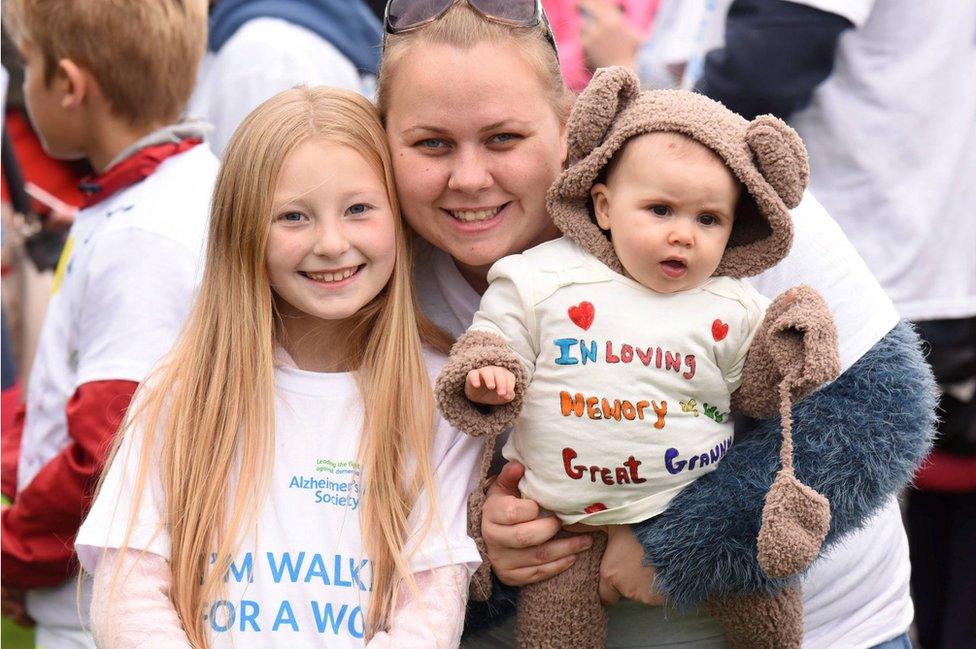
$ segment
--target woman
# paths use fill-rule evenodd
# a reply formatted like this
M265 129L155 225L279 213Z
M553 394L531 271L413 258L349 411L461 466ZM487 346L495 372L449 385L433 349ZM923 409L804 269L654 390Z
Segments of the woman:
M491 17L465 3L444 2L444 15L423 10L434 3L393 1L386 36L378 100L386 124L404 216L427 244L418 258L418 291L427 315L456 336L470 324L492 262L556 236L545 210L545 193L565 159L565 123L569 107L556 56L537 5L531 1L506 3L510 15ZM795 428L798 476L832 500L833 522L825 555L803 580L807 647L904 646L913 611L907 588L909 569L905 537L893 495L904 485L927 446L932 426L932 385L912 332L898 322L893 308L838 228L809 195L793 214L796 237L790 257L754 282L770 298L801 281L813 285L828 301L838 322L844 376L797 406ZM604 562L602 593L609 603L621 595L634 600L611 607L609 646L723 646L717 623L695 612L682 615L652 604L669 603L692 610L712 593L774 587L755 563L755 542L763 496L772 480L778 449L778 422L760 422L745 434L713 473L695 483L660 517L632 528L644 549L624 527L612 536ZM564 570L590 542L586 535L557 538L558 521L539 517L535 504L517 497L518 466L509 465L491 488L481 527L497 577L511 586L535 582ZM509 625L476 634L469 646L512 646ZM639 569L642 554L654 568Z

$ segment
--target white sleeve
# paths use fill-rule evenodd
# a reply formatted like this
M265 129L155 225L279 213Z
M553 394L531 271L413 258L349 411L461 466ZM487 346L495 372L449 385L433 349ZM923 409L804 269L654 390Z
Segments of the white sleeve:
M486 331L500 336L519 357L526 372L526 380L531 381L539 351L531 294L533 279L530 273L526 272L521 256L517 255L501 259L492 266L488 276L490 284L482 298L479 308L468 331Z
M415 531L406 545L408 552L412 551L410 566L414 573L450 565L464 565L470 575L480 566L481 558L473 540L467 535L467 497L476 487L483 450L483 438L475 438L458 432L439 416L431 458L434 474L436 511L428 528L424 530L422 525L428 510L426 493L420 494L418 505L412 513L410 519Z
M388 625L388 630L376 634L367 645L367 649L446 649L458 646L463 628L470 576L467 570L460 566L447 566L413 575L417 589L416 595L403 585L399 593L396 605Z
M172 576L169 563L156 555L133 552L107 551L95 573L91 611L92 631L98 646L116 649L192 649L170 598Z
M177 241L140 228L123 228L100 235L92 252L91 264L78 314L77 385L100 380L129 380L141 383L155 364L170 350L183 327L193 299L197 276L198 255Z
M75 540L75 548L83 568L90 573L96 573L101 559L107 551L121 548L124 541L126 548L149 552L168 560L170 556L170 538L163 519L163 494L158 469L158 462L151 462L139 503L133 501L143 440L143 430L137 426L126 429L123 441L106 474L100 489ZM133 403L137 407L138 393Z
M876 0L786 0L793 3L804 5L822 11L835 14L847 19L858 28L863 26L871 12Z

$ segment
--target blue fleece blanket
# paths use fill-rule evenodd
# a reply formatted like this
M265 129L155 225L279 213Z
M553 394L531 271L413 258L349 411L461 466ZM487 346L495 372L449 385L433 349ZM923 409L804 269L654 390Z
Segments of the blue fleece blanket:
M935 431L936 383L921 351L918 337L908 324L902 322L843 375L794 407L794 460L797 477L827 497L831 504L832 525L824 543L825 550L861 525L908 482L930 446ZM785 582L768 578L758 565L755 547L765 495L779 467L780 421L762 420L741 442L737 441L715 471L696 481L676 497L665 514L632 527L658 572L657 588L667 593L670 602L679 609L697 606L712 593L775 591Z

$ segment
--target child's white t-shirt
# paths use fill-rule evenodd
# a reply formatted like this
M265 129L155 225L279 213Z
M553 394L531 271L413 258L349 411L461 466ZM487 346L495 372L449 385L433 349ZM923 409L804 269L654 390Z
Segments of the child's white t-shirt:
M656 292L612 270L565 236L496 262L487 276L491 283L469 329L500 335L522 361L527 379L523 407L502 452L507 459L520 461L526 468L519 490L567 523L618 524L638 522L660 514L683 488L714 469L733 441L729 396L739 387L745 357L769 301L744 281L714 276L695 288L668 294Z
M320 647L361 647L371 581L370 563L363 549L360 521L363 488L357 455L363 418L362 402L352 373L316 373L280 366L275 369L276 411L275 461L269 491L257 517L256 533L249 535L234 558L226 580L226 594L205 608L205 622L215 648ZM466 497L475 485L477 467L482 451L481 441L459 433L438 418L431 456L437 488L437 515L427 536L410 540L419 547L410 564L415 572L461 563L473 571L481 563L478 551L466 532ZM79 558L86 570L95 571L102 549L120 547L133 505L131 498L140 443L138 430L125 441L75 542ZM170 559L170 539L161 527L161 493L157 475L145 492L128 545ZM439 371L444 360L427 356L431 371ZM417 510L410 518L415 524L423 518Z

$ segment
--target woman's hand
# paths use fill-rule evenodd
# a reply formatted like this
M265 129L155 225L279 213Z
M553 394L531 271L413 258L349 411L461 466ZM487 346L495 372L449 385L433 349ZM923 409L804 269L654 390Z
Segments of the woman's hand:
M643 565L644 550L635 537L629 525L611 525L607 527L608 541L600 569L599 593L602 601L608 605L615 604L621 597L642 602L650 606L662 606L666 600L654 588L655 571L653 567Z
M541 581L564 571L574 563L577 553L590 547L593 541L589 535L575 534L561 538L554 538L561 528L561 521L555 516L539 517L540 508L534 501L520 497L517 484L524 473L524 467L516 462L509 462L488 489L482 517L482 532L493 571L502 583L513 586L521 586Z

